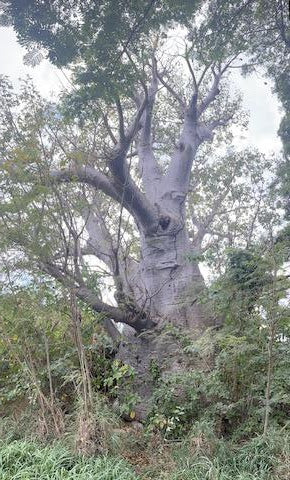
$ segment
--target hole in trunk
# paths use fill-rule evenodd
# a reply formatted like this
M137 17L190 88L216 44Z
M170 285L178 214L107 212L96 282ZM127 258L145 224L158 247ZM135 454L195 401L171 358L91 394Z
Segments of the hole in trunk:
M168 216L163 216L161 217L160 217L159 221L160 227L161 225L162 230L166 230L168 227L170 223L170 217Z

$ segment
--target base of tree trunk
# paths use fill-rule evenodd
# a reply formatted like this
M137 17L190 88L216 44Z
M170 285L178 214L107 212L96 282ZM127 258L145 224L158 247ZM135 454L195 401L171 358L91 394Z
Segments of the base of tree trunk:
M145 420L153 405L153 393L158 379L164 378L168 375L188 371L189 363L189 358L184 351L185 341L189 336L193 339L201 335L201 331L191 331L175 327L169 327L159 331L153 330L145 332L139 335L134 335L123 339L119 346L117 357L122 362L131 366L135 371L135 375L132 387L133 391L138 397L138 401L134 411L135 415L134 420L143 421ZM119 398L122 403L122 391ZM191 360L191 369L192 367L192 358Z

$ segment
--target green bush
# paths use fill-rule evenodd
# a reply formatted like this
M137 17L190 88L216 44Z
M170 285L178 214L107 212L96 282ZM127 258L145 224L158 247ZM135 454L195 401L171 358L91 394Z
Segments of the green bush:
M227 326L219 331L209 329L200 339L185 343L183 348L188 357L189 366L186 370L159 378L155 388L152 410L148 421L149 431L160 430L167 439L180 438L191 429L195 422L203 420L211 422L217 436L235 440L245 440L262 433L265 410L265 391L268 356L267 343L268 329L258 329L258 325L252 324L243 335L234 326ZM275 345L275 368L272 382L271 413L271 426L287 429L290 407L289 359L290 347L289 339L280 340L278 336Z

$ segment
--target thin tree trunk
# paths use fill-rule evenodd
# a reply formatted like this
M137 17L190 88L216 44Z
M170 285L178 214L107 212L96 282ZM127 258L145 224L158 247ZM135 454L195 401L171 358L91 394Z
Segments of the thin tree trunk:
M275 338L275 324L271 324L270 331L270 336L268 346L268 359L267 380L265 396L265 413L264 424L263 435L266 436L268 431L270 414L271 407L270 409L271 391L272 384L273 368L273 350Z
M88 413L92 410L93 402L93 395L91 382L91 378L86 356L84 348L82 335L80 325L80 321L81 317L78 309L75 295L71 293L71 308L72 318L75 336L75 341L77 349L82 377L82 381L84 400L85 411Z
M54 407L55 403L54 393L52 377L51 371L50 360L49 347L47 337L45 333L43 337L44 339L45 350L46 356L47 372L49 381L49 385L51 402L52 407Z
M265 397L265 413L263 435L266 436L268 431L270 416L271 407L270 409L271 394L272 384L273 379L274 357L274 349L276 334L276 330L278 319L278 314L277 309L278 305L277 286L277 281L278 267L275 254L274 243L272 232L270 230L271 248L270 254L273 265L273 280L271 285L272 289L270 301L269 315L270 327L270 336L268 344L268 360L267 379Z

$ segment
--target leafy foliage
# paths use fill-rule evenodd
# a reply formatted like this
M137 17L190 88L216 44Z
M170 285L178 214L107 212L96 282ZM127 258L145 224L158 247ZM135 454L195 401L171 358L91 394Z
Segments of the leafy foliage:
M210 421L213 429L218 437L241 439L250 437L256 433L261 433L264 415L264 401L267 365L267 328L260 330L258 324L253 324L251 329L248 325L243 335L232 327L220 333L209 332L205 337L185 347L185 351L194 358L193 369L187 373L174 374L161 379L154 395L154 405L148 424L149 431L157 429L164 433L166 438L180 438L193 427L197 422ZM287 422L290 406L288 371L289 367L289 340L277 340L275 346L275 370L273 382L271 404L271 419L272 425L283 427Z
M195 1L177 1L167 0L162 2L158 0L124 1L116 2L112 0L98 1L69 1L57 0L49 3L36 0L22 1L14 0L5 2L2 17L2 23L6 24L10 21L17 32L20 42L30 48L31 52L37 52L37 48L45 50L50 61L60 67L66 66L72 63L83 65L77 69L77 82L81 85L85 85L90 94L97 98L109 92L115 94L121 89L128 89L132 84L132 79L137 77L134 66L126 56L128 50L140 58L144 57L144 47L148 45L148 37L151 32L158 32L162 27L175 22L182 24L188 23L199 2ZM35 62L35 55L31 54L32 61Z

